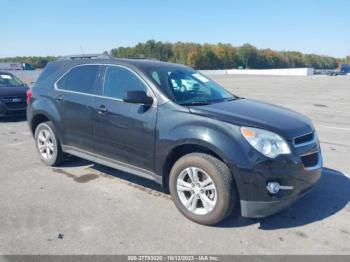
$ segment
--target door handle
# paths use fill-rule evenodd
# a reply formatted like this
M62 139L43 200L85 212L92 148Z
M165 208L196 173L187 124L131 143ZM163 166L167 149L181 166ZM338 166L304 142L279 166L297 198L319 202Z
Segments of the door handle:
M102 105L98 107L97 110L100 114L106 113L108 111L106 107L103 105Z
M63 96L62 95L58 95L56 98L56 101L59 102L63 100Z

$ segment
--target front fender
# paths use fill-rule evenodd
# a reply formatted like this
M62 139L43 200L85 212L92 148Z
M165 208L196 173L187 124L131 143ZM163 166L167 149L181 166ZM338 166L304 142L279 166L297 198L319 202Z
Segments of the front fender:
M203 116L191 114L188 110L178 110L174 113L173 108L164 106L160 108L158 112L157 131L157 136L155 155L155 165L156 173L161 176L169 174L163 174L164 167L171 152L179 146L186 145L198 145L207 149L213 152L221 158L230 168L235 178L236 182L241 180L239 176L239 172L233 172L240 166L246 166L250 164L246 152L245 145L242 141L242 136L238 126L227 123L214 119Z

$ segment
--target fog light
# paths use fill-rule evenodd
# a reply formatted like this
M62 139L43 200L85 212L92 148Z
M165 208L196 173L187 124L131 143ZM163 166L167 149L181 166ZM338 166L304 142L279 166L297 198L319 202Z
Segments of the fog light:
M267 185L267 189L269 193L273 194L277 194L279 192L280 188L280 184L277 182L269 182Z

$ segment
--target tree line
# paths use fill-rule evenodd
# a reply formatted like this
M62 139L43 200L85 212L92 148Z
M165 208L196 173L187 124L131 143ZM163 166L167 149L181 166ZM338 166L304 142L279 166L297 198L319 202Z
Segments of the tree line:
M239 68L260 69L283 68L295 68L308 67L318 69L335 69L342 63L350 63L350 55L343 59L327 56L312 54L305 54L295 51L277 51L269 49L259 49L250 44L246 44L236 47L230 44L219 43L217 44L201 44L189 42L181 42L171 43L152 40L149 40L131 47L120 47L104 52L115 57L124 58L148 58L177 63L184 64L197 69L228 69ZM29 63L35 68L43 68L49 62L58 58L51 56L42 57L36 56L18 57L0 58L0 62L14 62Z
M45 67L48 62L53 61L57 59L57 57L53 56L48 56L44 57L40 56L16 56L18 57L14 57L0 58L0 62L4 62L23 63L27 63L32 65L34 69L43 68Z
M341 63L350 62L350 57L343 59L339 59L332 57L313 54L304 54L300 52L292 51L276 51L269 49L259 49L249 44L245 44L239 47L236 47L230 44L225 44L221 43L215 44L202 44L181 42L171 43L163 42L152 40L143 43L139 43L132 47L120 47L111 50L110 54L116 57L126 58L139 57L152 58L160 60L184 64L197 69L217 69L240 68L260 69L283 68L293 68L308 67L318 69L335 69Z

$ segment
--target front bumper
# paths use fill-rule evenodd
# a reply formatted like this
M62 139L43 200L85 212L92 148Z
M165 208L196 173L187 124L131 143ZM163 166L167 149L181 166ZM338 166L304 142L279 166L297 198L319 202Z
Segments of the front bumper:
M240 197L241 215L245 217L258 218L265 217L276 213L286 208L310 191L321 177L322 173L322 156L319 150L319 161L317 165L311 168L305 168L302 163L298 162L298 156L282 156L276 159L262 162L251 167L243 168L242 167L232 171L238 178L237 185ZM266 186L270 182L277 182L281 185L289 189L282 189L276 194L269 193Z
M0 101L0 117L10 117L21 116L25 116L26 114L26 107L22 106L21 106L17 108L10 108L5 105L6 104Z
M256 218L260 218L269 216L279 212L285 209L300 198L302 197L310 191L312 190L312 186L307 191L296 196L289 198L280 200L264 201L249 201L241 200L240 202L241 210L241 214L243 217Z

